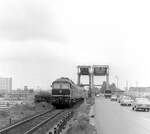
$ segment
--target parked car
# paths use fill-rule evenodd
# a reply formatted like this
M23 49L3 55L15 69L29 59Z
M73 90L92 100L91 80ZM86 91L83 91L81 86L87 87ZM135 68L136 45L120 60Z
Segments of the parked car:
M111 97L111 101L117 101L117 96L116 95L112 95Z
M127 96L122 95L120 96L118 96L117 101L119 104L121 100L125 97Z
M131 106L134 101L131 97L127 96L126 96L122 97L122 99L120 101L120 105L121 105L124 106L122 105Z
M97 97L101 96L99 95L101 94L96 94Z
M108 97L110 99L112 95L112 91L110 90L105 90L104 96L107 100Z
M147 98L136 98L134 102L133 101L132 110L136 110L134 111L139 110L149 111L150 109L150 100Z
M117 101L119 103L121 102L119 101L123 98L122 94L121 96L118 96Z

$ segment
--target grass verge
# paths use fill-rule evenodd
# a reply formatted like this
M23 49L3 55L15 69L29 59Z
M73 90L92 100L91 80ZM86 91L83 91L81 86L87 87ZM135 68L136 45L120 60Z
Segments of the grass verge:
M86 100L86 102L81 105L80 108L78 108L74 115L72 122L71 121L70 126L67 130L65 134L96 134L96 131L95 126L91 125L89 121L90 121L90 119L89 112L91 107L94 103L94 98L90 98Z

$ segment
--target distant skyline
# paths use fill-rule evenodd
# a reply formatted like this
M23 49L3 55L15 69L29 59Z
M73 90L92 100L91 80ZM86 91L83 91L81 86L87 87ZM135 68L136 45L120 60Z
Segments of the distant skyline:
M54 1L50 0L7 0L3 1L0 1L0 76L13 77L13 89L18 88L22 88L25 84L32 88L39 86L44 89L50 88L51 82L57 78L62 76L71 78L75 83L77 80L77 72L76 65L110 65L110 83L115 82L116 84L116 74L119 78L119 88L125 88L127 79L130 86L136 86L136 82L138 82L138 86L150 86L150 63L149 59L150 55L150 37L150 20L149 16L150 8L149 9L150 2L147 0L143 1L129 0L124 1L116 0L105 0L107 1L97 0L93 1L87 0L58 0ZM94 80L101 83L104 79L104 78ZM83 81L87 81L86 77Z

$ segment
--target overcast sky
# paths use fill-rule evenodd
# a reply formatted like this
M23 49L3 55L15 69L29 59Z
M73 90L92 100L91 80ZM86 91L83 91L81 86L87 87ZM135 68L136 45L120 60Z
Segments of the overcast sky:
M93 1L89 0L5 0L1 0L0 3L0 76L11 77L13 78L13 88L23 88L24 85L35 88L39 86L45 89L48 89L52 81L61 76L67 76L76 82L77 77L76 75L77 71L76 66L80 64L83 65L94 64L99 65L108 64L110 67L110 82L116 82L115 75L119 76L119 87L124 88L127 79L130 85L135 86L135 82L137 81L139 86L150 86L150 51L149 47L150 41L150 2L147 0L97 0ZM100 79L98 82L102 82Z

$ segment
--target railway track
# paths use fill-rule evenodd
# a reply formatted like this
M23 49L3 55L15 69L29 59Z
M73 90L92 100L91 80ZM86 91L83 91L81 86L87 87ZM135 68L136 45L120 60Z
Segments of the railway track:
M51 109L53 110L49 110L41 114L39 114L25 120L19 122L10 126L0 130L0 134L30 134L32 133L41 126L43 125L50 120L51 120L59 115L65 111L63 110L57 110Z
M79 105L83 102L81 102L75 105L70 109L55 109L49 110L40 114L34 116L26 119L22 121L20 121L8 127L4 128L0 130L0 134L40 134L44 132L45 133L51 128L60 120L70 112L73 111L79 107Z

